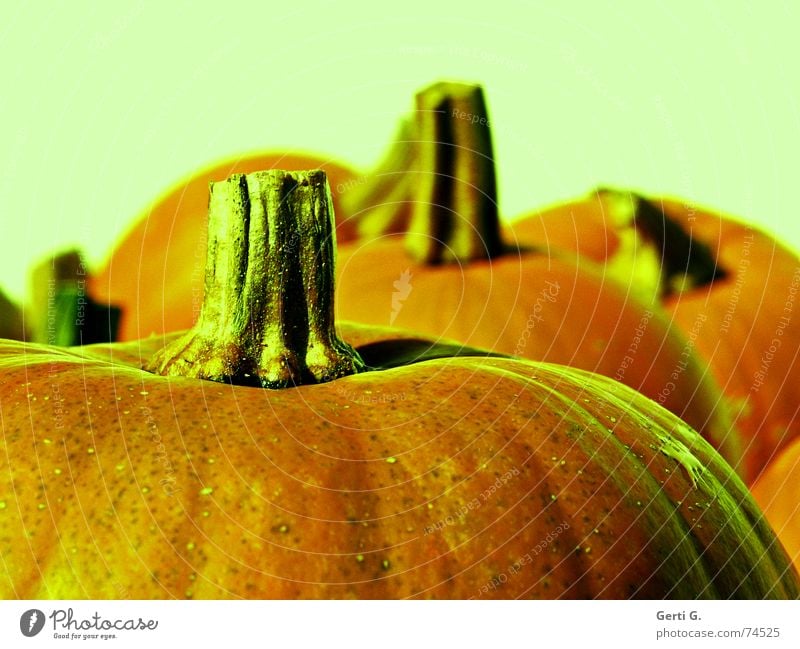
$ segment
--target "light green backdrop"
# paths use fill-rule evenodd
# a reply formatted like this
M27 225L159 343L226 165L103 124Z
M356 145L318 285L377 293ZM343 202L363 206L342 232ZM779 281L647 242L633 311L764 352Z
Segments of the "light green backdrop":
M600 182L683 196L748 218L799 247L800 225L795 202L800 144L800 79L797 71L799 2L687 2L563 3L527 2L425 2L398 3L326 2L210 3L199 9L196 3L61 3L51 8L7 5L0 29L0 220L0 286L20 299L30 263L58 247L78 243L96 264L142 207L183 175L220 157L266 148L309 149L366 167L377 160L416 89L442 77L479 81L486 87L495 135L502 212L510 218L528 209L581 194Z

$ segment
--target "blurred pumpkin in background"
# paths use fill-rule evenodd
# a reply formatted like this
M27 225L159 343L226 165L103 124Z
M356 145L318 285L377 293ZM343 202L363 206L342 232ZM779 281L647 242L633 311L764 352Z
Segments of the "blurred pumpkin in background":
M785 300L778 299L781 278L791 276L797 258L763 235L718 215L670 201L648 201L628 192L608 190L525 217L502 231L498 228L494 170L488 115L478 86L439 82L418 93L416 112L404 121L388 157L371 172L360 176L339 165L328 164L339 201L338 240L344 245L340 276L339 307L343 316L380 324L396 324L498 350L584 367L625 381L682 416L728 450L725 455L735 463L738 433L725 434L733 417L746 434L747 460L741 474L751 480L785 441L791 438L798 401L791 381L798 344L795 320L782 325L780 318L794 286L785 286ZM255 157L199 174L156 203L149 217L143 216L90 284L93 297L122 307L120 340L191 326L198 314L203 292L201 265L205 247L200 221L207 179L252 165L268 167L281 157ZM541 308L553 309L548 291L560 286L560 315L550 316L549 333L542 333ZM318 166L315 158L282 158L298 166ZM403 233L404 244L389 241L390 235ZM539 330L533 344L529 335L535 324ZM383 304L392 304L387 322ZM347 247L354 237L365 243ZM402 245L412 256L403 258ZM705 375L710 364L713 380Z
M769 465L752 487L753 496L767 518L797 569L800 570L800 438L796 438L787 445Z
M737 219L675 199L645 198L632 192L602 189L583 198L545 209L513 222L506 230L521 243L546 242L549 250L569 251L579 259L587 258L603 265L609 275L631 287L644 301L659 304L667 316L691 341L693 349L705 360L733 406L738 427L744 436L748 475L757 476L777 453L800 433L800 325L798 292L800 288L800 258L776 239Z

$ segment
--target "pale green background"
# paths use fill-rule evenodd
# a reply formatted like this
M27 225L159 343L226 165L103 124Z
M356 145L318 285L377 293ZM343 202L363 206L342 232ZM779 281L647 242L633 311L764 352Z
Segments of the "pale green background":
M315 150L365 168L377 160L418 88L442 77L484 82L495 131L502 212L510 218L536 206L579 195L601 182L678 195L748 217L798 247L800 243L797 193L800 141L800 86L797 69L800 8L796 2L654 2L650 3L436 2L429 0L388 4L360 2L210 3L200 10L195 3L54 3L52 8L6 4L0 30L0 201L1 211L0 285L17 298L23 296L29 264L56 248L79 243L92 263L100 262L114 240L145 205L183 175L218 158L264 148L289 148Z

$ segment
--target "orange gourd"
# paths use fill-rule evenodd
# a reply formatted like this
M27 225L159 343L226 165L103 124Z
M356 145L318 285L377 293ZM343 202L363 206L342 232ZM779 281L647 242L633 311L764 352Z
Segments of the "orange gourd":
M332 217L324 174L267 172L233 177L212 187L206 291L198 322L187 333L76 349L0 341L3 378L0 394L4 451L0 456L0 554L5 568L0 577L0 596L20 598L404 598L408 597L671 598L797 598L798 578L741 481L701 437L669 412L615 381L575 369L503 358L363 326L334 327Z
M796 568L800 569L800 439L796 438L779 453L776 459L772 461L751 488L754 498L764 513L793 562Z
M604 265L605 271L641 294L644 300L659 305L669 319L688 336L733 405L738 427L744 436L744 449L749 475L757 476L784 446L800 434L800 360L800 322L796 316L800 286L800 258L772 237L741 221L676 199L642 197L628 192L602 190L581 199L546 209L512 224L513 233L520 241L547 240L551 247Z

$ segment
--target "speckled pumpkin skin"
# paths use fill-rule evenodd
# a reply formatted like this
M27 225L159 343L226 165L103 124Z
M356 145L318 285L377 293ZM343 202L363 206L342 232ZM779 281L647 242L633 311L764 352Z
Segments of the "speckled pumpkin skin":
M262 153L225 161L203 170L178 183L138 216L131 230L116 245L102 267L89 278L89 292L96 301L114 304L122 309L118 340L129 341L190 327L194 324L203 295L206 257L206 224L210 181L219 181L236 173L247 173L269 169L323 169L328 177L337 214L347 214L339 205L340 196L357 182L357 173L344 165L311 155L271 153ZM337 240L346 242L356 237L355 222L342 216L337 223Z
M381 240L358 242L340 248L337 269L337 314L343 319L376 325L387 325L393 316L395 326L533 360L568 365L614 378L658 402L702 433L732 466L738 466L742 456L741 440L722 393L687 339L654 306L646 304L595 266L533 251L505 254L496 259L430 266L412 263L401 238L386 237ZM397 281L408 272L407 294Z
M676 199L656 197L650 200L712 251L720 266L728 272L727 277L666 297L661 304L669 317L685 334L696 331L696 351L710 367L716 380L729 398L738 426L742 433L747 475L753 480L784 447L800 435L800 317L800 258L774 238L732 217ZM550 253L568 251L582 258L613 265L621 245L623 231L628 237L633 228L622 229L614 221L612 204L596 193L586 197L551 207L516 221L509 228L509 239L539 245Z
M797 577L743 485L707 443L670 413L612 380L564 367L497 358L449 358L357 375L327 384L275 391L153 376L137 368L164 341L156 337L143 342L65 350L5 341L0 344L2 439L0 478L0 593L7 598L459 598L486 597L591 598L798 597ZM357 346L390 334L345 325L343 337Z

